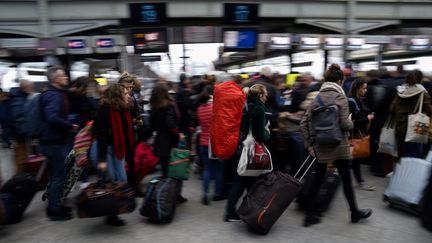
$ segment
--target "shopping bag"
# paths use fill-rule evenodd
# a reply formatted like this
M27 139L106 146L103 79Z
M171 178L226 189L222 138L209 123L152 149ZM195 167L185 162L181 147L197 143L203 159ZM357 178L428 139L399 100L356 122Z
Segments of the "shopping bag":
M258 176L262 174L271 172L273 170L273 166L270 152L265 146L264 144L258 143L256 141L253 137L250 130L246 138L243 142L243 146L239 162L237 169L237 173L241 176Z
M390 155L394 157L398 157L398 153L397 146L395 130L395 125L391 117L389 117L384 125L384 126L381 131L380 136L379 142L378 153L382 153Z
M370 156L370 137L369 135L367 136L360 132L359 134L360 134L359 138L352 138L350 143L351 143L352 150L352 154L353 158L366 158Z
M168 177L173 178L180 180L188 180L190 175L190 157L191 153L190 150L185 149L185 142L181 140L178 147L176 148L171 149L170 162L168 168Z
M422 92L417 102L416 106L414 110L416 113L408 116L407 132L406 133L405 142L423 143L424 144L428 143L429 135L430 117L423 113L422 112L423 102L424 96L424 92Z

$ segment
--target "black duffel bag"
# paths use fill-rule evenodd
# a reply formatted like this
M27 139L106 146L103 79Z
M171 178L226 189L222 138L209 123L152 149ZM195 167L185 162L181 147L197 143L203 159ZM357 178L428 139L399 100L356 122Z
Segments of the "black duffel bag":
M91 184L81 192L76 198L76 202L79 218L88 218L95 217L110 216L132 212L135 210L136 206L134 191L126 182L114 182L100 181Z

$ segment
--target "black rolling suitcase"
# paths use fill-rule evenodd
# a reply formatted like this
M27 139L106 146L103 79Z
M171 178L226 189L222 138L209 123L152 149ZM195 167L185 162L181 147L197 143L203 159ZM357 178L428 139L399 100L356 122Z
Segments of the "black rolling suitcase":
M422 201L421 212L421 216L420 216L423 226L431 231L432 231L432 172L431 174L428 185L425 190L424 195Z
M326 173L323 184L322 184L317 196L314 207L317 213L323 213L327 211L341 183L340 176L336 170L328 170ZM304 185L299 194L296 201L297 201L298 205L301 210L305 210L308 202L308 194L311 189L315 174L313 171L307 178L304 183Z
M14 209L14 218L8 221L10 223L16 223L20 221L24 212L27 208L35 195L38 189L38 185L35 177L31 175L26 173L16 175L5 183L0 190L0 193L5 194L12 196L15 202Z
M20 211L19 205L13 196L9 194L5 193L0 193L0 225L10 224L19 222L21 217L19 213Z
M264 176L256 182L248 192L238 210L238 213L240 217L254 232L266 235L274 224L297 196L301 189L302 185L301 180L310 168L315 160L315 157L300 179L295 179L303 167L307 162L311 156L308 156L294 177L287 174L276 171L268 174Z
M148 185L143 204L140 210L140 214L145 217L149 218L150 221L160 223L167 223L171 222L174 217L176 208L177 201L180 195L181 191L182 181L172 178L167 178L165 179L155 179L151 180L149 185Z
M109 216L133 212L136 206L134 190L125 183L121 182L115 182L99 181L99 182L91 184L80 193L76 198L76 203L79 217L82 218Z

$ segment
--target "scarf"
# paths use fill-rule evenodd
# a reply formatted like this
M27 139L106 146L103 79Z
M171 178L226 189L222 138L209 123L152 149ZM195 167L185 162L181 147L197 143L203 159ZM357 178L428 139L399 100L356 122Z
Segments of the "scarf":
M345 93L342 87L336 83L334 82L324 82L321 87L320 90L320 92L326 89L331 89L336 91L341 94L344 94L345 96Z
M125 158L127 149L125 139L128 139L130 148L134 142L134 135L132 127L132 120L129 112L115 110L111 106L110 111L110 116L112 127L113 138L114 144L114 152L117 159L121 160ZM123 112L127 125L128 134L124 135L124 125L122 119L121 112Z

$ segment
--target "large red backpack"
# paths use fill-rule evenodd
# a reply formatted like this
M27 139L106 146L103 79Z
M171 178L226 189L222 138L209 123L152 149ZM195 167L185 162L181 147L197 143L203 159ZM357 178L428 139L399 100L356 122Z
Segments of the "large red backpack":
M213 114L211 127L210 130L210 139L212 152L220 159L228 159L233 155L237 148L239 140L239 135L243 109L245 103L246 97L240 86L233 81L228 81L223 83L216 85L214 89Z

